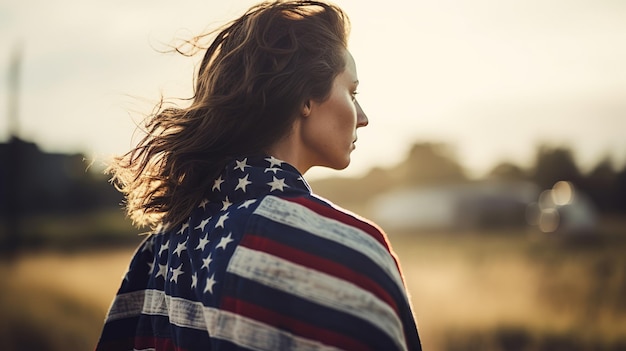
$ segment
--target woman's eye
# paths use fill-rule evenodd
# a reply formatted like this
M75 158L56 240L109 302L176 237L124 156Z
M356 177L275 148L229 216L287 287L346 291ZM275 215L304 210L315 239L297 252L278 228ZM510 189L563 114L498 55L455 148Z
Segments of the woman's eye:
M356 95L359 93L357 91L353 91L352 93L351 91L352 100L355 100L356 99Z

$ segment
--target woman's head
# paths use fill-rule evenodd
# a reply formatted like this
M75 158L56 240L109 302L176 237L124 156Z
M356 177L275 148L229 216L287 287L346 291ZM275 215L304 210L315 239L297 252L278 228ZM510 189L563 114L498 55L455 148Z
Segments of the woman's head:
M288 134L303 104L307 101L324 101L329 97L334 80L346 67L346 51L349 22L343 11L334 5L317 1L275 1L265 2L253 7L242 16L218 31L206 52L196 76L194 96L189 107L161 109L146 120L147 136L128 154L116 160L110 169L117 184L127 197L127 209L132 219L141 224L155 225L162 217L166 222L175 223L182 222L210 188L213 181L229 159L240 155L264 152L278 140Z
M208 118L219 120L221 128L232 127L232 131L218 142L228 144L227 149L234 154L246 153L264 149L288 132L300 106L308 99L324 100L331 90L334 78L344 70L346 64L344 54L347 45L348 21L343 12L333 5L315 1L279 1L262 3L252 8L243 16L232 22L217 35L203 58L197 77L194 101L192 107L201 119Z

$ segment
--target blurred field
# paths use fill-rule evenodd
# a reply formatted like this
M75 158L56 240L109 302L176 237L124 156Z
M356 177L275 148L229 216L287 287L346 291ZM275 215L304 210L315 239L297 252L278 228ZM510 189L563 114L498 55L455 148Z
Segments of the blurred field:
M607 232L600 236L588 238L551 237L536 233L467 233L463 235L395 236L392 241L403 265L425 350L626 350L626 236L622 228L620 232Z
M479 233L431 233L427 234L389 233L392 243L401 261L414 306L425 350L626 350L626 223L622 220L607 220L597 236L569 238L523 231ZM107 309L120 281L134 248L128 246L119 248L40 252L22 255L12 263L2 263L0 273L5 278L0 281L0 349L5 351L20 350L90 350L94 347Z

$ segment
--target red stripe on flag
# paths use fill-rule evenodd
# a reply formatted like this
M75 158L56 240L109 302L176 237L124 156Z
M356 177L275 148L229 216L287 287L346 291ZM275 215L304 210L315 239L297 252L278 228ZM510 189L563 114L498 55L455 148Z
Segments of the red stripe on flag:
M388 293L385 289L368 277L334 261L303 251L267 238L248 234L244 236L240 244L245 247L270 254L300 265L328 274L351 283L363 289L372 293L380 299L385 302L398 314L398 308L396 302Z
M301 337L318 341L324 344L329 345L348 350L371 350L368 346L357 340L342 334L326 329L318 327L302 321L259 306L245 301L230 297L223 297L222 302L221 309L230 311L239 315L259 321Z
M135 339L135 349L139 350L153 348L159 351L186 351L186 349L181 348L175 345L172 339L166 338L152 337L148 337L136 336Z
M374 223L366 219L355 214L348 213L343 209L337 208L334 204L320 201L326 201L323 199L314 200L304 197L286 197L281 199L299 204L310 209L320 215L337 220L348 225L358 228L366 233L383 245L390 254L393 259L396 266L401 275L403 282L405 281L396 255L391 249L386 233L378 226Z

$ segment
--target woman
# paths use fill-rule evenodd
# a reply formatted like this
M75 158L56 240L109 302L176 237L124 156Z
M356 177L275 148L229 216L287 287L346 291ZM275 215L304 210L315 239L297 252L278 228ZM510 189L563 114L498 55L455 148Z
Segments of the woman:
M218 33L206 52L197 74L195 93L189 107L162 109L147 120L147 136L129 153L110 167L115 181L126 196L128 213L135 222L156 228L137 250L107 317L97 350L289 350L420 350L420 342L400 270L383 233L377 226L313 195L301 175L314 165L342 169L348 166L357 137L356 130L369 122L355 98L358 80L354 59L347 50L348 19L338 7L317 1L282 1L258 4Z

